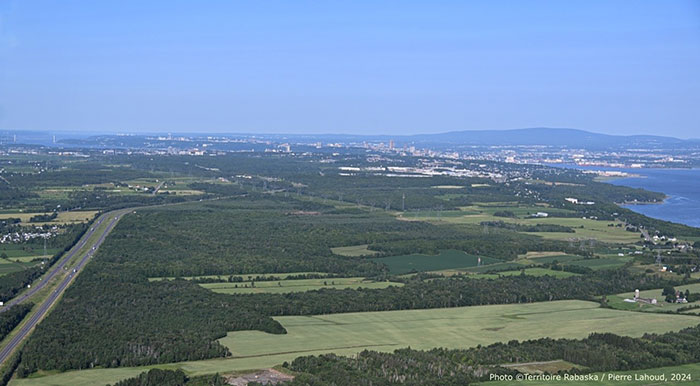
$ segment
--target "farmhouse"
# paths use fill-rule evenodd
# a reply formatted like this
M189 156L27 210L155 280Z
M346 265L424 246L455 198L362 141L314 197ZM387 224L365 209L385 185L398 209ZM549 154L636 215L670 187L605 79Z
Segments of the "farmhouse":
M655 305L658 303L657 302L656 298L644 298L640 297L640 291L636 288L633 301L635 302L649 304Z

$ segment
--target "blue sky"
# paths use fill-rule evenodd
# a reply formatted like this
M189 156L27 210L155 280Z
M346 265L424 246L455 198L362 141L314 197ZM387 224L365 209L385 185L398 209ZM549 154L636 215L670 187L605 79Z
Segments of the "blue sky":
M528 127L569 127L614 134L644 133L700 138L700 2L694 1L355 1L63 1L1 0L0 5L0 128L63 131L160 131L407 134L477 129L506 129Z

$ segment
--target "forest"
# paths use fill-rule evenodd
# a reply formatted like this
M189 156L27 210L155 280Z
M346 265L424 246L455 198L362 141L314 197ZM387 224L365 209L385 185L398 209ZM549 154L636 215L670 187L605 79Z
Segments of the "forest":
M370 250L380 252L376 257L416 253L435 254L444 249L458 249L471 254L487 256L504 260L512 260L529 251L559 251L586 256L591 254L590 250L563 241L543 240L538 237L495 228L485 234L483 228L477 225L435 225L430 223L401 221L383 211L339 210L329 205L287 197L250 193L246 197L183 205L171 210L142 210L121 220L120 228L125 230L114 233L111 238L122 242L109 244L110 251L104 258L111 262L135 266L148 277L159 277L299 272L321 272L343 274L350 276L383 276L387 269L370 259L333 255L331 247L368 244Z
M593 333L587 338L579 340L545 338L521 342L515 341L494 344L489 346L455 350L439 349L420 351L408 348L389 353L365 351L353 357L330 355L300 357L284 366L298 374L288 386L316 385L320 386L329 385L388 385L392 384L411 385L464 385L488 380L491 373L516 375L518 370L501 366L505 364L561 360L585 367L585 369L572 368L567 372L572 373L628 370L636 370L698 362L700 358L700 325L677 332L633 338L607 333L603 334Z
M3 339L23 320L24 316L30 312L33 306L34 305L30 303L20 304L21 305L14 306L4 312L0 313L0 341Z
M217 374L213 375L198 376L192 377L187 376L182 370L170 370L152 369L133 378L129 378L118 382L112 386L223 386L227 385L224 379Z

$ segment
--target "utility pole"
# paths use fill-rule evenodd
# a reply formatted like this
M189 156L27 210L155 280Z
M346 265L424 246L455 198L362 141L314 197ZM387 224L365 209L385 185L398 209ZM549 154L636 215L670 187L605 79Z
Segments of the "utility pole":
M402 198L402 212L405 211L405 193L403 193Z

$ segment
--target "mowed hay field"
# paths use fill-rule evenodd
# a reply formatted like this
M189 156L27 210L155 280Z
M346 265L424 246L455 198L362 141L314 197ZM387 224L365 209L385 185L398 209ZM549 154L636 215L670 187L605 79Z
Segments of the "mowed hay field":
M42 222L30 223L29 221L32 216L50 214L49 212L23 213L18 212L12 213L4 213L0 214L0 220L10 218L19 218L23 225L31 225L40 226L45 224L54 225L79 223L88 221L94 217L97 211L63 211L58 213L57 218L47 222Z
M355 257L360 256L370 256L376 254L380 252L369 250L367 243L362 245L358 245L341 247L335 247L330 250L335 254L343 256Z
M254 282L254 288L252 282L226 283L203 283L199 285L203 287L219 293L236 294L259 293L278 293L301 292L313 290L325 289L368 288L374 289L379 288L385 288L389 286L402 286L403 283L388 282L388 281L381 282L368 280L362 277L356 277L352 278L335 278L313 279L286 280L274 281L262 281Z
M408 346L418 349L427 349L435 347L457 348L488 344L515 339L524 340L543 337L564 338L582 338L595 331L637 336L651 332L666 332L700 324L700 320L694 316L635 313L600 308L597 303L582 301L557 301L519 305L498 305L437 309L354 313L311 316L288 316L275 318L289 331L284 335L274 335L256 331L232 332L219 341L229 348L235 357L263 356L281 353L354 348L360 351L365 348L386 351Z
M579 274L569 272L565 271L560 271L543 268L533 267L535 268L525 268L521 270L505 271L489 274L477 274L471 277L478 278L497 278L500 276L512 276L521 275L524 270L525 275L536 276L543 276L547 275L559 278L564 278L574 276L578 276Z

